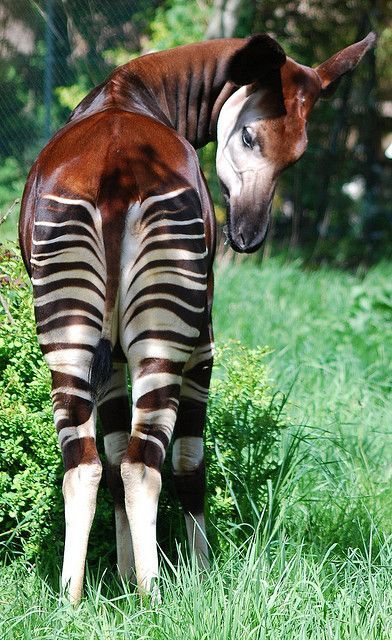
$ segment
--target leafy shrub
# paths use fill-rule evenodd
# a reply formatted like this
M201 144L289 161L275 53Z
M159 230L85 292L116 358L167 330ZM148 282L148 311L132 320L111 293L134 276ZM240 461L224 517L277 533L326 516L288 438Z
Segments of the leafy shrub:
M14 157L8 157L2 161L0 169L0 211L4 214L8 208L12 205L13 201L22 195L25 179L24 171L18 162Z
M274 393L268 378L268 370L264 360L269 350L261 347L250 349L237 342L231 342L217 350L215 361L215 374L211 387L206 440L206 446L209 492L209 504L211 519L219 528L227 529L228 525L238 526L238 523L256 526L266 505L267 480L274 479L280 470L279 449L278 445L284 424L281 418L285 398Z
M54 427L50 394L50 373L43 360L36 336L30 285L20 256L13 251L6 250L0 246L0 373L0 542L12 542L12 549L18 548L29 558L59 552L64 537L62 486L63 467ZM107 533L111 525L112 509L107 491L103 490L99 499L100 505L92 534L91 556L93 560L113 550L114 542L108 546Z
M3 250L1 254L0 278L2 299L0 333L0 520L2 536L8 539L11 532L19 543L24 541L24 549L29 557L37 552L53 521L51 516L56 508L57 491L62 489L59 478L59 461L51 411L49 373L43 365L40 349L36 340L30 291L20 258L12 252Z
M50 556L57 550L59 560L63 537L62 464L53 422L50 395L50 374L43 361L36 337L30 286L19 255L0 247L0 461L0 542L12 541L28 558ZM224 533L236 523L255 524L265 503L267 479L272 478L279 468L277 445L282 426L281 417L282 402L278 402L269 383L264 359L267 352L263 349L250 350L238 343L230 343L217 351L215 374L211 389L206 440L209 521ZM89 556L90 563L104 556L114 562L113 510L107 488L100 488L97 512L92 532ZM160 508L160 542L165 550L173 551L173 538L185 530L170 478L170 464L165 464L165 479ZM222 543L220 535L216 532L215 539Z

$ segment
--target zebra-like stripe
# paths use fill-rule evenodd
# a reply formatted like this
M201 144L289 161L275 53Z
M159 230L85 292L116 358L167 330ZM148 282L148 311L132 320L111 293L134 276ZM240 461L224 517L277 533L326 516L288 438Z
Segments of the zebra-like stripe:
M195 346L206 305L207 261L208 254L205 244L204 225L197 196L192 189L183 189L160 198L151 197L141 205L137 212L134 207L128 212L123 239L120 290L120 334L124 351L128 354L133 370L132 392L133 396L133 422L132 437L147 442L150 449L150 465L159 468L172 434L182 381L183 369ZM138 233L138 245L129 245L129 239ZM164 398L164 406L160 406L160 398ZM137 446L133 451L137 459Z
M120 276L118 285L119 305L119 318L114 318L112 324L119 323L121 345L128 358L133 374L133 436L148 443L152 448L154 466L159 467L172 434L184 368L195 346L206 304L207 258L203 223L198 196L193 189L182 188L131 204L125 216L121 252ZM83 416L93 407L89 385L89 368L94 351L105 330L111 339L113 327L105 327L108 315L105 307L107 278L102 216L99 209L86 200L66 198L47 193L40 201L33 231L32 265L35 308L39 341L53 376L53 397L55 422L63 449L78 437L94 437L93 419L89 416L81 424L71 423L75 418L68 408L70 397L77 403L84 403ZM208 390L195 383L188 382L185 393L204 403ZM121 396L125 390L113 388L105 401ZM198 361L209 360L211 353L199 354ZM159 406L159 397L166 396L165 406Z

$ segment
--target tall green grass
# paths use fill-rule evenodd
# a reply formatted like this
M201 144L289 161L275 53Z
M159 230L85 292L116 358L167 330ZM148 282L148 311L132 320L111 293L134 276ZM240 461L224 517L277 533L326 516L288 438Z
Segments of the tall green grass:
M350 274L328 269L305 271L299 263L287 264L275 258L260 266L250 262L217 269L214 313L216 341L220 344L234 338L249 346L268 345L273 351L267 356L274 387L289 395L283 411L293 427L282 436L280 473L267 484L268 501L253 530L248 525L249 537L245 545L240 519L220 532L227 542L223 552L214 547L213 569L200 580L195 567L179 552L179 562L174 566L162 558L162 604L154 607L126 587L118 585L112 573L93 574L89 578L84 600L74 611L50 585L57 584L58 574L51 567L43 570L16 560L0 569L0 640L70 638L77 640L130 638L220 640L253 639L280 640L389 640L392 636L392 521L391 462L392 264L381 264L365 274ZM231 481L231 490L235 493L235 482Z
M155 606L141 601L135 592L112 583L108 587L105 577L87 580L87 596L75 610L42 580L34 570L15 564L2 572L0 579L2 614L0 621L0 637L4 640L28 639L51 640L55 638L78 640L175 639L247 640L253 638L269 640L305 639L322 640L389 640L392 632L392 607L389 565L391 558L391 546L384 542L376 558L366 557L351 549L345 560L332 560L332 549L319 559L305 552L302 545L293 545L284 537L276 540L272 549L257 535L241 548L233 547L231 553L200 580L195 567L181 559L174 571L163 564L161 574L162 604Z
M307 462L301 465L301 479L295 486L302 512L300 532L316 540L325 547L338 539L342 548L360 543L356 522L365 522L369 514L389 535L392 531L392 263L380 264L364 274L351 274L327 268L314 271L304 270L299 262L286 263L278 259L271 259L260 266L249 263L217 269L215 301L215 335L218 343L229 338L239 339L251 347L259 343L271 346L269 365L277 388L291 395L288 407L292 422L305 427L302 432L307 444L302 450Z

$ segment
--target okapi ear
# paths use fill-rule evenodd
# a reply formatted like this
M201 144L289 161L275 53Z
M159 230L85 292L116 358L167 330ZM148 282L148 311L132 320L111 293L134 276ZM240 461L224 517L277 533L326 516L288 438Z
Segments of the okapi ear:
M284 63L286 59L286 55L280 45L272 38L266 34L257 34L250 38L245 45L236 52L229 61L227 69L227 74L228 80L239 86L247 85L261 80L275 70L279 69Z
M328 97L334 93L343 75L355 68L367 51L374 46L378 36L374 32L370 32L364 39L343 49L317 67L315 69L321 81L321 97Z

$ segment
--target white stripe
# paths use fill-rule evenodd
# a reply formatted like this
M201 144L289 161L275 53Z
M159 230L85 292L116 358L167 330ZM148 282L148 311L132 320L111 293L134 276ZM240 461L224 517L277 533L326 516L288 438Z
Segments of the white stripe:
M37 240L33 237L33 246L39 246L51 244L58 242L70 242L79 241L86 241L96 249L99 248L97 243L89 237L85 235L77 234L64 234L55 238L43 240Z
M155 234L151 236L143 238L140 244L140 247L143 251L147 245L158 240L163 241L167 240L169 242L174 242L179 239L200 239L205 238L205 233L199 234L185 234L187 233L179 234L181 233L176 234L172 233L163 232L160 234ZM151 228L149 226L148 230Z
M56 394L62 393L60 394L70 395L82 398L83 399L91 400L91 393L83 391L79 389L72 387L63 386L55 388L51 393L52 398L54 398Z
M70 246L59 251L37 253L31 254L37 258L35 259L34 257L30 260L31 264L41 267L49 264L54 266L58 264L59 268L65 264L69 264L73 262L79 262L83 261L88 263L99 273L104 269L103 274L106 268L103 259L93 253L85 247L74 247L70 245Z
M77 439L85 437L91 437L95 438L95 420L94 416L90 416L90 418L84 423L80 425L76 426L66 427L60 430L58 437L60 447L62 447L65 439L67 438L66 446L70 442Z
M142 304L147 301L162 300L166 300L174 302L177 305L185 309L200 313L200 312L204 311L205 306L196 307L187 303L182 299L180 297L165 293L150 293L139 296L138 298L134 303L133 308L135 309L140 304ZM177 285L177 282L173 282L173 285ZM141 287L141 290L145 288L146 287ZM156 284L156 282L153 283Z
M79 205L85 207L90 214L93 219L95 228L98 236L101 252L104 253L103 237L102 230L102 218L99 209L87 201L82 199L73 199L57 196L53 194L44 194L41 198L51 200L64 204Z
M175 342L158 340L154 338L145 338L138 341L131 347L131 362L138 361L145 357L146 353L151 354L156 358L161 358L170 359L171 361L180 362L186 361L193 351L193 346L181 345ZM129 341L122 340L122 345L125 353Z
M102 313L104 306L104 300L99 294L83 287L78 287L66 286L42 295L34 297L34 306L39 307L49 303L60 302L62 298L70 298L76 301L80 301L87 302L93 306Z
M177 376L170 373L157 372L145 375L139 378L133 380L132 389L133 400L134 402L146 394L157 389L173 384L181 384L181 376Z
M91 203L83 199L73 199L57 196L53 194L44 194L41 198L52 200L61 203L65 204L78 205L84 206L91 214L95 214L96 209Z
M98 323L101 322L99 318L93 314L83 310L76 307L71 310L67 310L66 315L63 310L60 311L47 316L44 320L36 323L38 327L43 326L48 323L52 321L60 318L64 320L64 326L66 326L67 320L70 317L79 316L79 315L92 320Z
M129 342L132 337L137 337L138 334L150 329L154 331L174 331L188 338L198 338L200 334L199 329L191 326L179 318L179 316L174 312L164 309L151 308L140 312L130 321L128 321L125 331L131 334L126 338ZM132 308L127 316L131 316Z
M101 331L93 327L81 324L74 324L68 325L66 324L62 327L42 332L39 336L39 344L42 345L62 343L79 347L81 344L95 346L97 343L101 335ZM80 351L84 351L81 348Z
M68 280L79 279L85 280L86 282L94 284L97 288L101 288L102 291L105 292L105 286L99 277L90 271L86 270L76 270L59 271L48 275L41 278L32 278L33 285L38 286L42 286L66 279Z
M152 196L148 198L142 203L140 207L140 211L142 214L154 203L163 201L167 199L168 200L173 198L188 190L188 187L184 188L180 188L176 190L163 194L156 196Z
M89 231L90 231L98 237L97 232L95 226L93 226L84 222L81 222L77 220L68 220L61 222L55 222L43 220L33 222L34 226L38 226L56 228L60 228L68 226L78 226Z
M199 347L193 352L191 358L187 362L184 367L184 373L190 370L196 366L204 361L207 361L211 359L213 355L213 351L210 345L201 351Z
M138 291L143 289L151 284L172 284L184 287L184 288L193 290L204 291L207 287L205 274L193 274L193 272L183 270L172 273L172 269L168 272L168 268L160 267L147 270L137 275L131 289L127 293L132 292L131 298L134 294L134 287ZM204 281L198 282L193 281L193 276ZM129 281L121 283L124 287L128 285Z
M192 218L188 220L173 220L169 219L161 220L151 223L146 226L146 233L152 229L161 227L167 227L168 225L173 226L189 226L196 223L200 223L204 225L204 220L201 218Z
M169 440L170 439L173 431L177 412L173 409L169 408L159 409L151 411L134 407L133 410L133 424L142 424L148 426L159 425L160 430L166 434Z
M149 435L148 435L137 430L133 430L131 435L138 438L146 441L150 441L159 446L164 456L166 452L164 447L161 441L157 438L153 436Z

